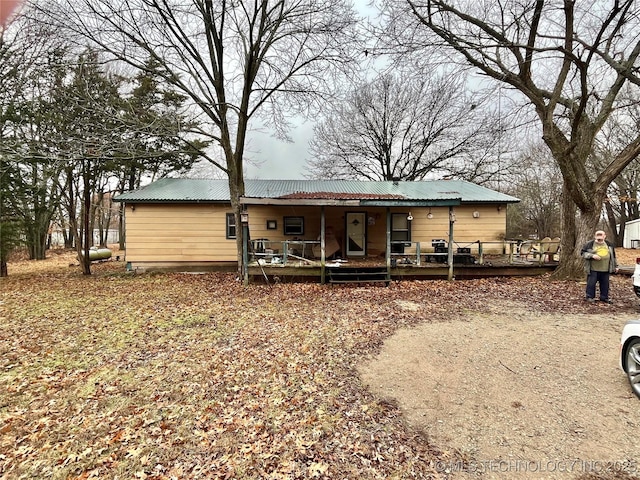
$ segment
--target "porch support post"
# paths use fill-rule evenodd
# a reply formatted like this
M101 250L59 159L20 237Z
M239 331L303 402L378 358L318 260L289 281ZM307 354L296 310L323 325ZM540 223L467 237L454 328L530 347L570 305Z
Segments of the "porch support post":
M391 275L391 215L390 208L386 206L386 256L387 277L390 281Z
M242 242L242 260L243 282L245 286L249 284L248 271L248 237L249 231L247 222L242 222L242 233L243 237Z
M453 257L454 229L455 215L452 206L449 206L449 229L448 252L448 280L454 280L453 263Z
M325 248L326 244L325 237L326 224L325 213L325 207L321 205L321 236L320 240L321 244L321 284L325 284L325 271L326 255Z

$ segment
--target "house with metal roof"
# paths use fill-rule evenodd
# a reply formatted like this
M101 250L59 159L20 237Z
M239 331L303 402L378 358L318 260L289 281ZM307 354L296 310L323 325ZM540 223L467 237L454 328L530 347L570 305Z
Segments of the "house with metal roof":
M238 258L245 258L250 271L265 273L264 269L306 269L306 273L318 271L323 281L328 270L367 261L384 267L388 281L392 270L404 266L416 267L433 263L452 268L454 263L474 263L483 252L505 251L506 213L508 204L518 202L517 198L465 181L449 180L412 182L384 181L246 180L241 224L238 223L231 205L227 180L164 178L138 190L120 195L114 200L125 203L126 260L131 268L142 269L154 268L205 269L237 266ZM236 244L238 228L246 228L248 240L239 253Z

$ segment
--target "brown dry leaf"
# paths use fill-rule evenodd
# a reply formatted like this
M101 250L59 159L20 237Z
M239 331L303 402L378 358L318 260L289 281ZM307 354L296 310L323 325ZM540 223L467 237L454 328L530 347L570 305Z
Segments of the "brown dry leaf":
M530 312L564 312L598 314L583 303L583 285L573 282L553 282L548 277L457 281L393 281L390 286L329 287L311 283L242 286L229 274L125 274L123 263L111 262L94 266L94 275L84 278L76 268L69 268L69 255L61 254L43 262L11 262L10 277L1 280L0 297L0 475L4 478L202 478L339 478L344 479L439 478L433 465L456 454L444 452L408 428L394 402L377 401L355 375L355 364L378 351L383 341L399 329L425 322L446 322L463 312L491 312L500 299L514 299ZM636 300L630 295L616 302L615 309L635 314ZM615 292L628 291L628 278L614 277Z

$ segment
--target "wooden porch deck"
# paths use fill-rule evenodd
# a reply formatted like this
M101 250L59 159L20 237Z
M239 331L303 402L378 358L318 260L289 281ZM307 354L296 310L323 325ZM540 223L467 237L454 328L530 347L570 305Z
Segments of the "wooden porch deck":
M484 255L482 264L477 263L477 256L472 258L476 263L460 258L453 264L453 275L455 279L506 276L532 276L541 275L554 271L558 264L555 260L550 261L546 260L542 263L537 259L526 259L514 258L507 255ZM248 274L254 282L267 277L270 281L277 277L292 280L296 279L317 280L322 281L322 271L320 262L305 259L293 262L289 260L286 265L277 263L257 262L250 263L248 267ZM415 258L403 257L395 257L389 270L391 280L414 279L447 279L449 275L449 267L445 261L421 260L419 266ZM386 268L386 259L381 257L370 257L366 258L351 258L340 261L327 261L325 267L325 278L329 269L375 269Z

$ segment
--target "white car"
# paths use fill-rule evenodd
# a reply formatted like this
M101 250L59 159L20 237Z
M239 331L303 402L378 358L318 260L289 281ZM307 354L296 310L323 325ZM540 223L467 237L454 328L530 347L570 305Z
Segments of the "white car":
M623 329L621 338L620 351L620 366L627 375L633 393L640 398L640 320L633 320L628 322Z
M620 366L627 375L633 393L640 398L640 320L631 320L624 326L621 337L620 348ZM633 278L633 286L635 294L640 298L640 258L637 258Z

